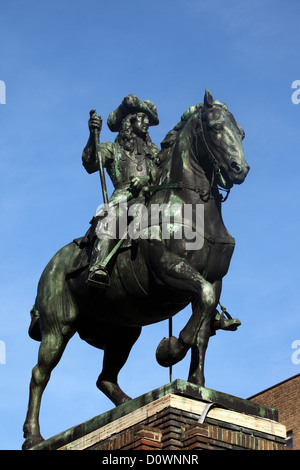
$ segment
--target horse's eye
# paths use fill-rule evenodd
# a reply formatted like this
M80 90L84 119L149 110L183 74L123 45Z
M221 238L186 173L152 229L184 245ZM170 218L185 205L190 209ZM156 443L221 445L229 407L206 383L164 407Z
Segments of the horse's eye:
M223 127L220 123L216 123L213 127L213 130L220 131L224 128Z

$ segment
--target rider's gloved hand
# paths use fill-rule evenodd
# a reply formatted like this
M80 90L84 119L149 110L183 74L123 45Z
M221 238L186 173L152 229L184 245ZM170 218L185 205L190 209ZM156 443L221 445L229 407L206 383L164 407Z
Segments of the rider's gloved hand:
M88 122L89 129L91 134L93 134L96 132L100 133L102 128L102 117L99 115L97 115L96 110L91 110L90 113L90 118Z

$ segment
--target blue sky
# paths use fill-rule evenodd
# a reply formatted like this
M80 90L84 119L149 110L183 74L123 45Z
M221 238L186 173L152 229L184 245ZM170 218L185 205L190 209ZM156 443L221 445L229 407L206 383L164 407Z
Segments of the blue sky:
M0 362L0 449L20 449L23 441L22 428L26 413L31 370L37 359L38 343L28 338L29 313L35 298L37 283L45 266L58 249L86 231L88 223L102 199L98 174L88 175L81 164L81 152L87 140L89 110L95 107L104 120L101 140L113 141L115 137L107 128L106 119L128 93L154 101L158 109L160 125L150 129L152 140L158 145L188 107L202 101L207 87L215 98L226 103L246 133L244 151L251 170L244 184L233 189L223 208L224 222L237 243L229 272L224 281L221 301L232 315L243 322L237 333L220 332L210 340L206 364L206 387L245 398L300 372L300 365L292 362L292 343L300 338L298 279L299 253L299 160L300 106L292 103L292 82L300 79L298 54L300 5L297 0L279 1L198 0L128 1L65 0L48 2L13 0L1 5L0 58L0 79L6 84L6 104L0 105L1 137L0 151L1 177L1 295L0 340L6 351L5 365ZM53 374L43 397L40 421L42 434L46 438L110 409L114 406L94 385L102 366L102 353L74 337ZM168 334L167 322L145 327L120 375L120 385L128 395L135 397L168 383L168 371L156 363L155 350L162 337ZM187 379L189 365L189 356L173 368L173 378ZM189 307L174 318L173 329L176 336L191 314Z

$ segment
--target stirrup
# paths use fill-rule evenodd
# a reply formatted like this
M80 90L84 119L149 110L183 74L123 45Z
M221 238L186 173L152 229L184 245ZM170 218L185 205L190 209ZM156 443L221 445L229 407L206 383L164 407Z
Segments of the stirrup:
M93 270L90 271L87 281L87 284L93 287L102 288L108 288L110 285L110 278L108 273L106 269L100 266L96 266Z
M217 329L221 329L227 331L236 331L239 325L240 327L241 323L238 319L226 318L225 317L222 313L219 319L216 320L217 328Z

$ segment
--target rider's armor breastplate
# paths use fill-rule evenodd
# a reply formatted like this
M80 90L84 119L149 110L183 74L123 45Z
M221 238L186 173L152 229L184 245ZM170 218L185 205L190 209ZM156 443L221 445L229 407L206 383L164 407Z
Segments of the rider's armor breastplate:
M152 155L150 149L145 145L139 150L143 153L125 151L122 147L116 144L114 148L114 158L107 169L109 175L116 189L122 185L130 184L131 177L136 176L149 176L153 165L151 158Z

